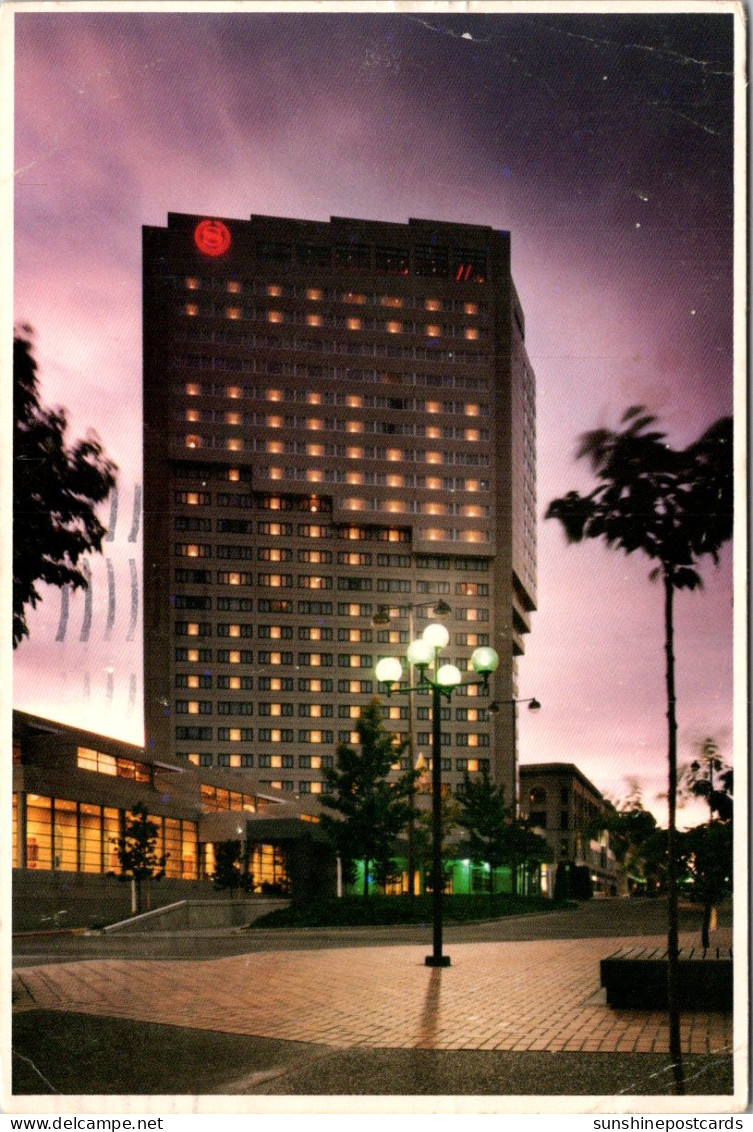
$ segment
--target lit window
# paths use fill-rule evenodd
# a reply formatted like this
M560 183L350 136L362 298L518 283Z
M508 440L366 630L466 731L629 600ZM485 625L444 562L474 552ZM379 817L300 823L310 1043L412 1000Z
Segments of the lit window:
M188 544L186 548L186 557L200 557L201 555L200 549L198 545L194 544Z
M185 309L185 314L188 316L194 316L198 315L199 307L195 304L186 304Z
M226 317L229 319L236 320L241 319L242 315L241 309L237 307L227 307L226 310Z
M487 541L486 540L484 531L473 530L467 530L461 532L460 540L464 542L475 543Z
M196 290L200 288L200 282L198 278L190 277L185 279L185 285L188 290Z
M363 483L363 473L359 472L348 472L346 475L346 483L353 485L359 485Z
M241 576L239 572L232 572L228 574L227 579L228 584L233 585L241 585Z
M192 449L201 447L202 441L200 436L196 435L190 435L186 437L185 446L188 448Z
M473 403L466 403L464 410L466 416L477 417L480 413L480 405Z
M240 451L244 448L243 440L239 438L228 438L226 448L230 451Z
M229 280L227 283L227 292L234 294L240 293L242 288L240 282L235 280Z
M362 510L366 509L366 501L358 498L348 498L343 500L343 505L344 509L353 511L354 510Z
M267 314L267 320L271 323L283 323L283 316L282 312L270 310Z
M308 469L306 473L306 478L307 482L318 483L323 482L323 472L316 469Z
M464 338L470 340L477 340L479 337L479 332L478 328L474 327L466 327L464 331Z
M402 475L394 474L390 474L386 476L387 480L387 485L390 487L402 487L404 484L404 478Z
M282 401L282 391L278 389L268 389L266 392L266 400L276 402Z
M188 383L185 387L185 391L187 395L192 396L198 396L201 392L201 388L200 384L196 383Z
M482 517L483 511L481 507L477 505L464 505L461 510L461 514L465 517Z
M318 418L307 418L306 423L306 428L310 430L322 430L324 426L323 420Z
M310 783L311 793L314 794L322 794L322 783L318 781L313 781Z
M435 337L439 337L441 334L441 327L436 324L427 324L425 330L426 336L431 338Z
M426 531L426 538L430 541L443 541L447 536L445 531L441 529L430 529Z
M348 329L353 331L362 329L362 320L359 318L355 318L351 317L346 320L346 325Z
M441 439L441 428L434 426L427 426L425 429L425 437L432 439Z
M241 728L230 728L228 734L229 740L233 742L239 742L241 739Z
M348 407L363 407L363 397L359 395L349 394L346 399L346 403Z
M402 460L403 456L402 450L398 449L387 449L386 456L387 460L394 462Z
M225 392L226 396L231 399L239 399L242 395L242 391L240 387L236 386L227 386Z
M320 393L316 392L307 392L306 399L307 403L312 404L320 405L322 402L322 397Z
M479 430L475 429L466 429L464 432L464 438L469 441L477 441L480 439L480 435Z
M199 627L198 623L187 623L187 635L192 636L199 636Z
M305 321L307 325L315 327L321 327L323 324L323 319L321 315L317 314L310 314L312 313L306 315Z
M281 428L283 425L283 418L278 416L267 416L266 421L267 427L274 428Z
M321 444L306 444L306 455L318 457L324 455L324 446Z
M359 447L347 447L346 450L346 456L351 459L358 459L363 458L363 449Z
M239 664L241 661L241 655L240 651L235 650L231 650L228 654L228 662L234 664Z
M188 409L185 413L185 417L186 421L193 423L199 422L201 418L201 414L198 410Z
M427 298L425 301L425 309L431 311L437 311L441 310L441 301L436 298Z
M188 675L186 682L186 686L189 688L195 689L200 687L199 676L195 675Z
M228 627L228 636L232 638L236 638L240 637L241 633L241 629L240 625L236 624L230 624Z
M463 307L464 313L468 315L474 315L478 314L478 304L474 302L466 302Z
M386 323L386 329L388 333L400 333L402 330L402 322L392 320Z
M351 433L359 433L364 431L364 423L361 421L346 421L346 432Z
M437 402L426 402L425 407L425 411L433 414L442 412L442 407L441 403Z
M232 425L240 425L242 422L242 414L237 412L225 412L225 423Z
M282 454L284 450L284 444L280 441L266 441L265 450L269 453L278 454Z
M228 481L233 482L238 482L240 479L240 473L239 469L228 469Z
M282 295L282 286L274 284L269 284L266 289L267 295L271 297L278 297Z
M348 292L343 295L343 302L361 305L366 302L366 296L359 293Z
M404 501L396 500L388 500L383 503L382 509L390 513L402 513L406 511L407 507L406 503Z
M434 477L427 477L425 482L427 489L437 490L441 489L441 479Z
M323 293L321 289L312 287L306 290L306 298L313 301L320 301L323 297Z
M382 296L380 299L380 305L386 307L398 308L403 307L403 299L395 296Z
M201 503L201 498L198 492L185 492L185 503L189 505L197 505Z
M440 452L431 451L426 454L427 463L432 464L442 464L442 456Z

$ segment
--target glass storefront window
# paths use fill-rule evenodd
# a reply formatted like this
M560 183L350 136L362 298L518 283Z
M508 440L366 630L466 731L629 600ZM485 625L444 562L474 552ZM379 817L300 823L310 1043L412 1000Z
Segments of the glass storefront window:
M51 799L45 797L29 794L27 798L27 828L26 835L27 857L27 868L32 869L52 869L52 826Z
M77 820L76 803L71 801L55 799L54 804L53 839L53 868L60 871L73 872L77 871Z
M102 829L101 806L80 802L79 811L79 871L99 873L102 871Z

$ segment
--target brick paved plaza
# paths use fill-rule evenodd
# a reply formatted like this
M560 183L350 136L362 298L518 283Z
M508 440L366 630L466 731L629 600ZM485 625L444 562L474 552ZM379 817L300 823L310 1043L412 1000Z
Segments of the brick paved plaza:
M444 970L424 967L425 945L261 952L209 960L94 959L18 968L13 975L14 1011L55 1010L337 1047L430 1050L568 1051L611 1053L668 1053L667 1012L612 1009L599 985L599 960L626 944L662 945L662 936L516 942L453 943L447 947L453 966ZM732 1049L732 1016L721 1012L697 1011L682 1014L683 1049L690 1054L729 1054ZM727 933L718 932L717 944L730 943ZM697 938L681 937L681 945L697 943Z

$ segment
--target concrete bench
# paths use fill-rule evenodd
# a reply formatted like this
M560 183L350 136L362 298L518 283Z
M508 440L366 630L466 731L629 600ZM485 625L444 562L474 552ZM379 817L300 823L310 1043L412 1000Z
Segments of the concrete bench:
M657 948L626 947L601 961L601 985L607 989L607 1003L613 1007L667 1009L667 950L666 946ZM678 968L678 994L680 1009L730 1010L732 1006L732 952L730 948L692 948L680 948Z

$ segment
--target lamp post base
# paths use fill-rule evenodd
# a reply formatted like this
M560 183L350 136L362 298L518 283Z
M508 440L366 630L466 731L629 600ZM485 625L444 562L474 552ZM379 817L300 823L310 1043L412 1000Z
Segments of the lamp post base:
M448 967L452 964L449 955L441 955L439 956L431 955L425 957L425 965L431 967Z

